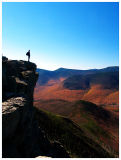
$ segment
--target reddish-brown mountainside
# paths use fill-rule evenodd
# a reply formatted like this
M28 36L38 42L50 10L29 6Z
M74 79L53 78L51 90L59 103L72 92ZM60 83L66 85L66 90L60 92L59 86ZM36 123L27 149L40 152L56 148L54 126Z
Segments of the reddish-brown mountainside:
M55 76L53 72L48 74L44 74L44 80L43 77L43 72L39 77L40 81L38 81L34 91L34 104L37 108L46 110L51 112L57 114L68 117L72 120L83 129L86 134L92 139L100 144L105 148L118 155L119 145L119 119L118 115L119 111L119 88L118 90L119 84L119 73L117 70L116 72L112 70L108 72L102 72L84 74L67 76L64 71L64 77L59 70L59 76ZM48 78L46 81L46 76Z
M51 112L57 114L68 117L81 127L89 137L96 141L97 141L107 148L109 148L117 153L118 153L119 145L119 134L118 130L119 124L118 116L112 112L109 111L101 107L89 102L80 100L81 101L75 101L71 102L63 100L56 100L52 99L50 100L40 100L39 103L35 102L35 106L40 109L43 109Z
M69 101L82 100L86 100L94 103L98 105L101 105L107 108L116 112L117 114L119 107L119 91L114 89L105 89L101 87L101 86L97 84L93 85L90 89L84 90L81 89L77 90L71 90L63 87L62 83L63 83L64 78L61 78L57 80L52 80L48 81L48 83L44 85L39 86L38 82L34 91L34 96L35 104L38 104L39 106L39 100L44 99L42 100L56 99L60 99Z

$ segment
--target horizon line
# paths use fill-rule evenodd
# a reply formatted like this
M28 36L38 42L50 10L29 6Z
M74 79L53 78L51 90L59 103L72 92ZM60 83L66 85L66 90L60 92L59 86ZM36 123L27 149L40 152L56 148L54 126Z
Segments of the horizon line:
M101 68L95 68L83 69L69 68L60 67L56 69L52 70L48 69L40 68L37 67L37 69L49 71L56 71L60 69L64 69L67 70L65 69L70 70L96 70L108 68L115 67L119 67L119 65L115 66L109 66Z
M69 68L63 67L59 67L55 69L47 69L39 67L39 66L36 62L30 61L31 63L35 63L37 67L37 69L40 69L48 71L55 71L61 69L67 69L74 70L95 70L102 69L110 67L119 67L119 65L111 65L103 67L95 68L91 68L89 67L86 69L86 66L84 69L82 68ZM2 57L5 57L9 59L7 60L11 60L24 61L28 61L24 59L13 59L9 58L6 56L2 54Z

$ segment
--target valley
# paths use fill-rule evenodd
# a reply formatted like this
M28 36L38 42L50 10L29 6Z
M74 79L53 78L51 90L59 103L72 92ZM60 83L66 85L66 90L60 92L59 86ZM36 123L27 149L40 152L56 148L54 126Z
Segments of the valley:
M118 67L111 68L109 67L108 69L84 71L81 71L61 69L54 71L42 71L39 75L39 79L36 85L34 92L34 106L41 110L48 111L52 113L66 117L70 119L82 129L86 136L99 144L109 152L113 152L118 157L119 145L119 119L118 115L119 111L119 76ZM48 77L47 79L44 77Z
M104 106L106 108L117 113L118 112L119 104L119 92L117 88L105 88L100 84L92 84L90 88L80 89L72 89L66 88L63 86L63 82L66 81L66 78L62 77L58 79L53 79L49 80L46 84L42 85L39 84L39 82L37 82L36 87L34 92L34 96L35 104L37 105L41 99L44 100L55 99L60 99L69 101L84 100L89 101L98 105ZM70 85L71 86L74 84Z

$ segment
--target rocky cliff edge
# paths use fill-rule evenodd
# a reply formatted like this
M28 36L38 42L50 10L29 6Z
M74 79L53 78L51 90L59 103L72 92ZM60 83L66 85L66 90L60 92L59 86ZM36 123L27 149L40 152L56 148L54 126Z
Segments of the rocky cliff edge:
M5 158L32 158L40 156L55 157L69 157L68 155L62 146L57 142L51 143L46 136L44 132L41 128L38 127L38 123L35 118L35 111L33 105L33 95L34 89L38 76L36 72L36 65L33 63L25 61L9 60L5 57L2 57L2 112L2 157ZM54 146L59 146L57 147Z

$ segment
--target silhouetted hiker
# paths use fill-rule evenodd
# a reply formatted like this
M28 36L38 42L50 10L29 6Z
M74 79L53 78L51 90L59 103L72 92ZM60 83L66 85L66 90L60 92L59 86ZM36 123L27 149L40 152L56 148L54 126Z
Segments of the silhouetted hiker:
M30 49L26 54L28 57L28 63L30 59Z

